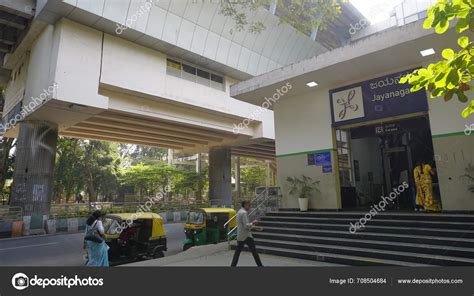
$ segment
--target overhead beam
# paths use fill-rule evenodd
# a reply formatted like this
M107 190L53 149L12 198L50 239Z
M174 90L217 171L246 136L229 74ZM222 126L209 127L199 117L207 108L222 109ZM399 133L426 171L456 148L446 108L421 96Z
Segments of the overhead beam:
M0 29L0 42L11 46L16 44L18 31L15 29L5 26L1 26Z
M206 145L210 142L207 141L191 139L180 137L161 135L154 134L147 131L141 131L135 135L137 135L141 137L153 139L168 140L178 143L197 144L202 145ZM72 128L80 128L81 130L101 131L109 133L122 135L131 136L131 132L120 128L112 127L99 127L95 125L87 123L79 123ZM68 130L73 130L71 128Z
M178 150L182 150L184 148L182 147L175 147L167 146L152 144L144 142L136 141L129 141L125 142L117 140L113 138L103 137L92 137L73 133L69 133L64 131L59 133L61 134L59 135L74 138L90 139L104 141L114 142L131 144L147 146L152 147L166 148L170 148Z
M104 135L99 133L89 133L73 131L69 131L65 130L61 134L74 136L84 138L96 139L115 142L124 143L139 144L143 145L160 147L177 149L180 150L184 149L184 145L176 145L176 143L170 143L167 141L151 141L147 139L143 140L136 138L125 137L113 136Z
M26 20L23 18L19 16L2 11L0 11L0 24L3 24L17 29L24 30L26 27Z
M274 141L273 143L269 143L261 142L263 143L259 143L251 144L252 146L261 147L271 148L275 149L275 145Z
M247 151L249 150L231 149L232 153L240 154L249 155L256 155L273 159L276 157L275 154L259 152Z
M251 154L236 152L232 151L232 155L235 156L245 157L252 158L268 160L272 160L276 159L274 157L270 157L266 155L255 154Z
M35 0L3 0L1 1L0 2L0 10L11 14L16 15L23 17L27 19L30 19L34 17L34 10L33 10L36 6Z
M260 152L275 154L275 149L266 148L262 148L251 146L234 146L231 148L239 150L244 150Z
M185 132L176 133L176 131L160 128L162 127L156 127L157 125L152 126L148 125L142 125L131 123L126 123L110 120L93 117L87 120L86 122L97 126L110 127L115 127L133 132L140 132L144 130L144 127L149 128L151 127L151 129L147 129L147 132L158 135L175 136L185 137L190 139L199 140L204 140L214 142L221 142L224 140L218 137L196 134Z
M135 117L131 117L126 115L119 114L117 113L107 112L98 115L95 117L99 118L112 120L120 122L134 123L140 125L149 126L153 127L156 126L167 129L177 131L182 131L191 133L225 138L234 139L239 136L231 132L212 131L204 128L197 128L181 125L168 123L163 121L155 120L143 119Z
M84 130L80 128L75 128L73 127L66 130L75 133L79 133L87 135L89 134L94 135L105 136L109 136L126 140L130 138L139 140L140 141L154 143L154 142L165 143L172 145L177 145L185 147L195 147L195 145L190 143L183 143L172 141L166 139L160 140L162 139L155 139L147 137L144 137L140 135L125 135L112 132L98 131Z

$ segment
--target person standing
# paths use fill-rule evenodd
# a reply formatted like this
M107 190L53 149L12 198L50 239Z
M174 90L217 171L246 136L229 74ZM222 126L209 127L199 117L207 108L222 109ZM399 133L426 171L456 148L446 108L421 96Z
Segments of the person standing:
M241 251L243 250L245 243L249 248L251 252L258 267L262 267L263 265L257 252L253 238L251 232L252 229L256 228L257 221L249 222L248 213L249 208L250 210L250 201L246 200L242 202L242 208L238 211L237 216L237 246L233 258L231 265L233 267L237 266Z
M85 235L83 248L87 251L87 255L88 259L86 265L96 267L109 267L108 254L108 250L109 248L105 242L105 233L104 228L102 222L102 217L106 214L99 210L93 212L91 216L87 219L86 226Z
M424 207L424 195L422 187L422 182L421 177L423 173L423 167L421 162L417 161L413 172L413 176L416 188L415 209L415 211L422 211Z
M434 197L433 191L433 187L432 178L435 174L434 170L429 163L425 162L423 165L423 168L421 176L421 185L423 193L424 199L424 207L425 211L436 212L441 210L441 205L438 199Z

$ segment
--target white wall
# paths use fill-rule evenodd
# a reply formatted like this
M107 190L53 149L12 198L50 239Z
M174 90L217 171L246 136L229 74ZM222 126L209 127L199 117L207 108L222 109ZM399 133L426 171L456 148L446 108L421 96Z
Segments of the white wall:
M289 185L286 181L287 177L300 177L304 175L320 181L319 192L315 192L309 200L309 207L315 209L333 209L341 207L338 174L336 167L337 162L335 150L331 152L332 164L332 173L323 173L321 166L307 165L307 152L322 150L333 149L333 130L331 126L331 119L328 89L319 89L307 94L296 96L291 96L291 90L275 104L275 130L276 138L277 170L279 183L282 188L283 196L282 208L298 208L297 198L288 194Z
M190 108L198 110L206 110L222 117L229 116L236 125L256 111L257 106L234 99L229 96L229 85L238 82L230 77L225 77L226 85L225 91L218 90L189 81L166 74L166 55L158 51L143 47L110 35L105 35L104 41L102 73L100 82L104 85L155 97L170 102L185 104ZM259 118L254 123L254 137L274 138L273 121L273 112L269 110L261 113Z
M333 143L330 108L329 89L321 89L299 96L291 97L291 91L283 98L278 101L275 105L275 120L276 152L277 155L282 155L333 148Z
M33 44L31 49L26 84L25 100L24 103L28 103L32 98L37 97L46 89L54 83L54 77L53 73L55 64L56 54L54 50L55 35L58 34L57 30L52 26L47 26L41 33Z
M448 103L441 97L433 99L429 99L429 112L431 129L433 136L458 132L462 132L465 130L466 126L474 123L474 115L471 116L465 119L461 117L461 112L468 104L459 102L456 95ZM471 99L474 94L473 90L465 94Z
M64 19L56 24L58 32L58 55L56 65L54 80L58 85L57 95L57 99L73 103L104 109L108 107L108 99L98 94L101 68L102 44L102 33L82 25L77 24L66 19Z
M327 50L310 38L286 24L279 24L278 17L263 8L256 12L248 10L249 20L257 19L265 24L266 28L262 34L255 34L246 30L240 31L234 30L231 34L231 29L235 27L234 22L219 12L219 1L211 0L200 1L190 0L154 0L154 5L148 5L149 9L145 8L146 1L142 0L67 0L66 2L76 7L67 17L76 20L81 20L94 26L113 27L111 31L117 29L114 23L121 24L128 24L132 28L122 34L142 39L151 46L159 42L174 46L176 56L189 52L208 59L252 75L259 75L305 58L311 57Z
M3 116L7 115L8 112L18 103L23 99L26 88L26 82L28 70L29 59L29 55L25 54L14 67L10 75L10 79L7 84L5 91L5 100L3 112ZM21 73L19 72L21 67Z

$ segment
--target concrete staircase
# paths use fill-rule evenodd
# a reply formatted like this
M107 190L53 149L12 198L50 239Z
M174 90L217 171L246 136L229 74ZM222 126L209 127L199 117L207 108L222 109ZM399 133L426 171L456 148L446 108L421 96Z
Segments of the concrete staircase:
M474 214L441 214L419 213L380 213L354 234L349 231L350 223L355 223L367 213L363 212L349 212L327 211L302 212L287 210L282 210L275 212L271 212L261 218L259 226L263 226L263 232L254 232L254 236L259 252L269 254L349 265L427 266L431 265L452 266L474 266Z

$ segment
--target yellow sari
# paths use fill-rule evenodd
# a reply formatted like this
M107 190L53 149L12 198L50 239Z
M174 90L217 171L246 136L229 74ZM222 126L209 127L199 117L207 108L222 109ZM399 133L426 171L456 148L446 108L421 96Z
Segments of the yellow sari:
M415 167L413 174L416 187L416 205L422 207L424 206L424 198L421 183L422 185L421 177L422 173L419 167L417 167L419 166Z
M427 211L441 211L441 206L439 200L434 197L433 193L433 189L431 173L430 173L432 169L430 165L426 164L425 164L423 168L423 172L421 175L421 186L424 198L424 209Z

